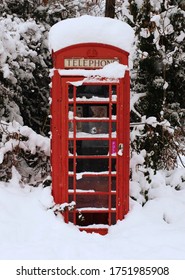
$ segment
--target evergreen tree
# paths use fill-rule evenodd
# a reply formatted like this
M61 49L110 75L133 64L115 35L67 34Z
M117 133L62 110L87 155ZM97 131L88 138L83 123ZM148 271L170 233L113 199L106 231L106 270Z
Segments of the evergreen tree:
M141 2L135 1L130 1L130 9L133 13L133 19L136 31L137 47L137 55L134 62L134 67L135 75L132 81L133 91L142 97L135 106L137 113L132 114L132 121L141 121L141 116L145 115L147 119L153 115L156 119L156 123L163 123L166 118L173 127L173 132L167 133L160 124L154 128L147 124L143 131L143 137L138 138L139 149L145 149L148 153L148 165L156 169L167 166L173 168L176 161L175 160L179 152L183 153L183 150L177 145L175 145L176 135L179 135L179 127L183 134L182 126L184 125L184 111L185 103L183 102L184 90L184 61L183 57L184 47L184 34L182 30L184 29L184 12L178 4L174 1L154 1L146 0ZM168 157L165 156L168 152Z

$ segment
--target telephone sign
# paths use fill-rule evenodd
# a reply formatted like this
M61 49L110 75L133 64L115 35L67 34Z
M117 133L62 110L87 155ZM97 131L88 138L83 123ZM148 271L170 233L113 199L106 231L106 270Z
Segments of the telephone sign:
M77 69L75 68L89 69L102 68L106 65L112 63L116 61L118 61L118 59L95 59L89 58L91 59L85 58L68 58L66 59L65 57L64 62L64 66L66 69L68 68L72 69L73 68Z

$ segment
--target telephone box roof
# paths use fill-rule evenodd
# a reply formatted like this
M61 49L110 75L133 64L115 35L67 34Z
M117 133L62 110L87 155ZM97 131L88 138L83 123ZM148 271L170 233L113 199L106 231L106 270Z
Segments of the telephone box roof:
M60 21L51 27L49 34L49 49L55 52L66 47L82 43L98 43L111 45L119 48L128 52L130 52L134 37L134 32L130 25L126 23L119 20L113 19L106 17L97 17L85 15L77 18L72 18Z

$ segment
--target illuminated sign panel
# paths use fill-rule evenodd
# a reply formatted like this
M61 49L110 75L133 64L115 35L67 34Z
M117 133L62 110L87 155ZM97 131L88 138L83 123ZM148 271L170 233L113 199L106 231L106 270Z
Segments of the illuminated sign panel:
M65 58L64 61L64 67L67 68L102 68L106 65L112 63L116 61L119 62L118 58L112 59L95 59L75 58Z

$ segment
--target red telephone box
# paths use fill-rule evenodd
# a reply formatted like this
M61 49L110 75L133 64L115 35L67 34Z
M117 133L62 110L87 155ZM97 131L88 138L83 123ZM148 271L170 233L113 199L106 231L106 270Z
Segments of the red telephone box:
M52 142L51 140L52 150L51 158L52 166L52 184L54 200L56 204L70 205L75 202L75 207L71 210L67 207L63 214L66 223L70 222L78 226L80 230L85 230L88 232L97 232L102 234L106 234L109 226L114 224L119 220L123 219L129 208L129 129L130 95L129 72L127 69L121 78L99 76L97 69L101 70L104 66L115 61L120 64L128 65L128 57L129 53L117 47L100 43L80 43L63 48L52 53L54 69L52 79L52 103L51 107L52 115Z

